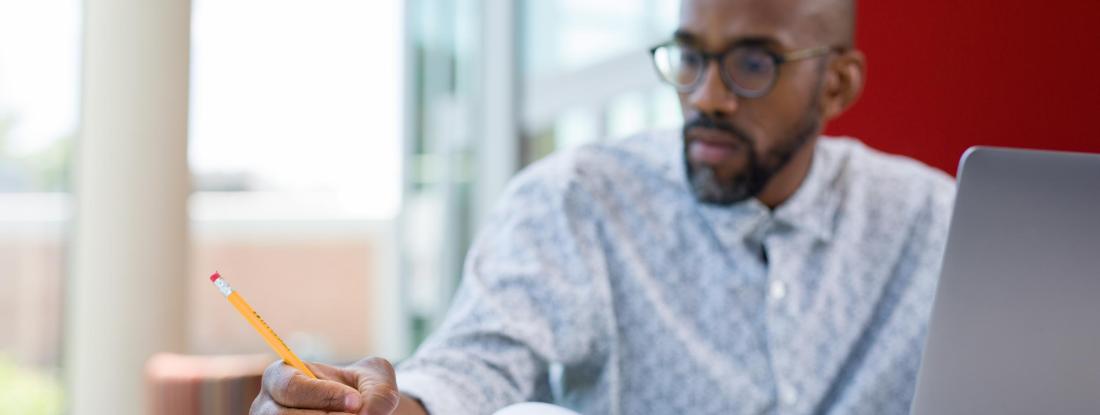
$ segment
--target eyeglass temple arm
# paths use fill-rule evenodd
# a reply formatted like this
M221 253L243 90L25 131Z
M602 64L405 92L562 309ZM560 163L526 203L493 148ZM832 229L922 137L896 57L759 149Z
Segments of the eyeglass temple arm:
M844 48L827 46L799 50L780 55L783 62L793 61L811 58L823 55L833 51L840 51Z

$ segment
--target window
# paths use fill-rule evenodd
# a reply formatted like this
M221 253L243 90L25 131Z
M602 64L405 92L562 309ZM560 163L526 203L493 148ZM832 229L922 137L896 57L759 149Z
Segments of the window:
M61 413L62 391L59 373L61 346L63 275L65 237L70 218L68 193L71 154L78 117L80 2L75 0L46 0L38 1L0 0L0 413L50 414Z
M648 47L666 39L675 28L679 2L674 0L652 0L635 2L563 0L527 2L523 14L522 73L525 89L523 130L529 142L524 162L531 162L555 150L594 141L620 138L647 129L673 127L679 123L679 112L675 92L657 82L646 53Z
M378 301L395 302L399 295L385 294L397 276L392 257L393 224L400 208L402 177L401 129L403 121L402 11L399 3L352 0L284 0L197 0L193 2L192 71L189 155L195 191L191 198L193 274L201 276L218 270L243 291L302 358L326 361L347 360L381 352L396 334L372 335L400 315L377 312ZM265 352L263 341L237 320L203 278L194 278L190 311L192 350L199 353Z

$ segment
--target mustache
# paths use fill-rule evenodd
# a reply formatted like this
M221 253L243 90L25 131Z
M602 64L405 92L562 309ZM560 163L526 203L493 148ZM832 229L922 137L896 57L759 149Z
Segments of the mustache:
M695 117L684 124L683 130L683 134L686 139L692 130L702 128L716 130L724 132L732 136L743 143L751 147L755 144L755 140L749 135L739 128L727 121L713 118L703 115Z

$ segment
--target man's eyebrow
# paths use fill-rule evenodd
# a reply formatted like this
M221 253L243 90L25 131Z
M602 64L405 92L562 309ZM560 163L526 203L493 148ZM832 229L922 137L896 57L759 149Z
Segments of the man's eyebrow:
M776 39L769 36L759 35L751 35L749 36L739 37L735 39L731 39L726 42L725 48L730 48L740 46L757 46L773 48L779 48L782 44ZM700 37L683 29L677 29L673 35L673 39L678 42L688 45L697 46L701 44Z
M687 31L683 29L677 29L673 35L673 39L679 42L689 44L695 44L699 43L698 37L694 34Z
M730 47L737 46L758 46L776 48L781 46L780 42L774 38L766 36L750 36L746 37L742 37L737 39L730 44Z

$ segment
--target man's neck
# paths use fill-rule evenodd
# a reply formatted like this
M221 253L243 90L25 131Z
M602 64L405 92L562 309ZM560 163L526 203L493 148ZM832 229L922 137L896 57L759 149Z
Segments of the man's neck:
M818 138L814 138L805 143L792 157L790 161L773 177L757 197L759 201L773 211L796 193L809 173Z

